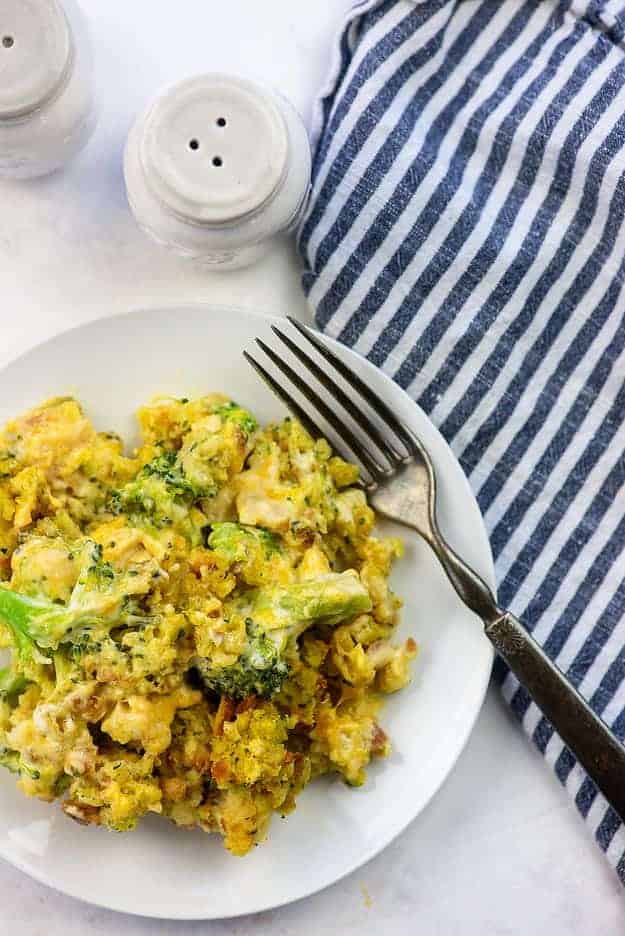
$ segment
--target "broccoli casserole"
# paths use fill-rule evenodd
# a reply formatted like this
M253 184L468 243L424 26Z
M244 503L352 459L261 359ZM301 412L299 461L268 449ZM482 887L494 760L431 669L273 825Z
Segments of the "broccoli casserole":
M157 399L138 411L142 445L130 458L117 435L96 431L75 399L53 399L6 425L0 440L0 642L8 662L0 672L0 763L14 774L23 793L49 801L59 799L66 814L78 821L126 832L147 812L159 813L179 826L220 833L232 854L242 855L264 838L273 812L284 815L294 808L297 794L316 776L333 772L355 787L363 783L369 760L388 754L389 741L377 721L381 697L405 686L416 644L393 640L400 602L387 585L391 564L401 553L400 541L373 536L374 515L358 482L358 468L334 456L326 440L313 440L294 419L260 429L253 415L220 394L197 399Z

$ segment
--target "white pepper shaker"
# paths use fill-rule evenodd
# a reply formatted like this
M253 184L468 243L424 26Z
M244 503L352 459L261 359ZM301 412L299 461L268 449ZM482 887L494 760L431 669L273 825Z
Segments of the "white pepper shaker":
M63 6L56 0L0 0L0 176L27 178L44 175L61 167L84 147L93 132L96 122L91 48L82 14L73 0L66 0Z
M188 258L222 270L240 268L258 259L268 248L271 236L294 228L303 211L310 185L311 155L307 132L295 108L276 92L238 76L216 73L185 80L161 96L136 122L129 135L125 156L125 176L129 203L139 225L157 242Z

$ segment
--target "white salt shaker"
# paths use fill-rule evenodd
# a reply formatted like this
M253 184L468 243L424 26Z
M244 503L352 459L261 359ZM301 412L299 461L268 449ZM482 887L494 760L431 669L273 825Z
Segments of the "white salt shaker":
M73 0L66 0L62 6L57 0L0 0L0 176L26 178L44 175L61 167L85 146L96 125L91 49L83 17Z
M303 211L311 179L311 151L305 127L295 108L276 92L248 80L216 72L182 82L165 93L138 120L129 134L125 156L125 176L129 204L140 226L157 242L184 256L221 270L238 268L256 260L267 250L270 237L295 227Z

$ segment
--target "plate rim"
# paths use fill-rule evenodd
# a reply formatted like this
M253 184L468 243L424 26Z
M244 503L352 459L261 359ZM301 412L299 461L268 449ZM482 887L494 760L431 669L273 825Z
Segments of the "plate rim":
M474 710L464 726L454 755L449 761L423 803L393 830L389 836L365 849L355 862L329 879L313 885L296 896L259 903L251 909L235 910L226 914L212 915L206 910L202 912L179 910L174 914L142 907L139 900L134 908L124 903L85 895L69 886L52 883L48 875L5 851L0 840L0 858L21 873L56 892L77 900L84 904L140 918L187 921L203 921L235 919L287 906L308 898L338 883L360 869L391 845L419 816L438 793L453 771L469 740L482 709L488 688L495 654L489 643L485 639L483 671L475 689ZM231 314L280 325L287 321L285 315L268 314L255 308L225 303L186 302L149 306L138 305L128 309L92 318L56 332L40 342L36 342L0 365L0 374L18 365L31 354L64 339L70 334L119 319L128 319L141 314L165 315L186 312L203 314L208 321L216 321L218 315ZM473 502L480 517L480 531L483 536L485 549L483 560L486 568L481 569L481 575L492 589L496 590L495 566L484 519L467 477L453 451L436 426L415 400L387 374L362 355L323 332L317 333L342 355L365 362L379 373L386 387L395 392L399 391L417 414L417 418L426 421L438 438L447 457L454 463L467 495Z

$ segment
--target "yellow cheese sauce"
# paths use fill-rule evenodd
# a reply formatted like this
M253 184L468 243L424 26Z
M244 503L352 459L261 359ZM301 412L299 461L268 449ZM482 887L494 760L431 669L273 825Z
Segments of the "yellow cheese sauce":
M10 651L10 664L0 671L0 764L12 771L25 794L60 803L68 817L125 832L151 811L182 825L219 833L232 854L243 855L265 838L272 814L292 811L299 792L316 776L332 772L354 787L363 783L370 759L388 754L389 740L377 721L382 697L405 686L417 644L393 640L400 603L387 584L391 565L402 552L401 542L373 535L375 517L358 482L358 468L334 456L326 440L313 440L294 419L260 428L254 416L223 395L213 394L197 400L156 399L138 411L142 446L129 458L116 434L97 432L75 399L53 399L7 424L0 438L0 645Z

